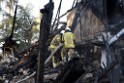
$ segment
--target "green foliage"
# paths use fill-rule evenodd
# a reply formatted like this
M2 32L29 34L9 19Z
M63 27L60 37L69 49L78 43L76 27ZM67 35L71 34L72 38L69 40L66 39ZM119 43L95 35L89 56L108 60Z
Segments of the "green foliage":
M0 28L1 30L4 26L4 24L0 24Z
M17 17L16 22L17 23L16 26L15 30L16 34L16 36L20 37L20 40L26 41L25 42L30 44L32 36L32 32L31 32L33 24L33 16L30 15L31 11L30 7L26 7L26 8L19 6Z
M13 37L15 40L19 40L20 42L20 48L18 49L22 49L30 45L33 38L34 33L38 33L34 30L32 30L32 28L34 25L38 25L36 24L38 23L34 22L34 18L31 14L31 11L33 6L31 4L27 4L27 5L26 7L18 6L17 12L16 19L15 27ZM2 39L4 39L10 35L12 30L13 18L13 16L11 14L7 13L4 11L5 15L4 13L4 19L3 19L1 24L0 25L0 29L2 30L1 34L2 32L1 36L2 34ZM9 0L12 7L10 8L14 8L16 6L11 2L16 0L14 0Z

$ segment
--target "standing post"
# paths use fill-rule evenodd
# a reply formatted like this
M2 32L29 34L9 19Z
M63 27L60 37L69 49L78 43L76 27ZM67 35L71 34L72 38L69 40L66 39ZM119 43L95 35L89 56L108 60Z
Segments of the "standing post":
M43 16L41 20L40 27L40 32L39 43L39 47L38 62L37 66L36 79L36 83L43 83L44 81L44 65L45 57L47 50L46 42L47 42L49 34L50 27L51 23L52 15L53 15L54 3L53 4L52 0L50 0L49 3L44 6L44 9L41 9L40 12L41 12Z
M11 36L13 36L13 34L15 27L16 17L18 5L16 5L14 14L13 23L12 27Z
M9 37L6 37L5 42L3 45L2 50L4 53L7 49L8 51L7 47L11 48L8 46L12 45L12 39L15 27L16 17L18 5L16 5L14 13L13 21L11 33Z

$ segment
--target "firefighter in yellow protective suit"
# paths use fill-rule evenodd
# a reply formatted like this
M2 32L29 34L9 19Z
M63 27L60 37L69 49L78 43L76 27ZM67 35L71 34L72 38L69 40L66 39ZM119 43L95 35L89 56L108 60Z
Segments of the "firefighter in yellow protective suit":
M75 51L74 50L75 46L74 41L74 34L72 33L70 28L68 27L66 27L65 32L62 37L62 38L64 45L61 53L62 61L65 62L66 62L66 59L65 58L68 53L69 59L70 60L72 60L74 57Z
M61 44L62 39L62 35L64 32L64 30L62 30L59 34L55 35L50 44L51 53L54 51L57 46L59 46L60 42ZM55 55L52 56L52 64L54 68L58 66L60 61L59 61L58 57L60 57L56 52Z

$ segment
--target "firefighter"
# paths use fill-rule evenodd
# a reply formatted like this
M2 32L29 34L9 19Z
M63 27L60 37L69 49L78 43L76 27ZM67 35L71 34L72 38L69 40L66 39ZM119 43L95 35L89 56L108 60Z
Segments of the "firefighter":
M62 39L62 35L64 32L64 30L62 30L59 34L55 35L50 44L51 53L54 51L57 46L59 46L59 44L60 44ZM58 59L59 56L56 52L55 55L52 56L52 64L54 68L58 66L59 64L59 57Z
M68 53L69 60L72 60L74 57L74 52L75 54L74 47L75 49L74 39L74 35L71 31L71 29L67 26L65 30L65 32L62 37L62 38L64 45L61 53L62 61L63 62L64 62L65 64L66 60L65 58Z

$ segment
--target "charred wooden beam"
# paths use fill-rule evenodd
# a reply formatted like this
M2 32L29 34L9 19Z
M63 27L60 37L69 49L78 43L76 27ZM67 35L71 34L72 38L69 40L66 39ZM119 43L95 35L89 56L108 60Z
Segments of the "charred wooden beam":
M44 6L45 8L40 10L40 11L43 15L40 25L40 30L39 45L39 52L40 50L38 57L38 65L36 75L37 73L36 78L36 83L43 83L44 81L44 75L43 77L44 73L44 63L45 59L44 61L46 54L47 50L47 46L46 43L48 39L49 33L51 22L53 12L54 6L54 2L53 4L52 0L50 0L49 3Z
M120 31L109 40L108 43L109 46L113 43L119 39L119 37L123 35L124 33L124 28Z
M12 30L10 36L5 39L5 43L4 43L2 48L3 52L6 51L11 52L10 48L12 48L12 46L18 46L18 45L15 40L12 40L13 35L15 26L16 18L17 11L18 5L16 5L14 15L13 21ZM8 50L8 48L9 48L9 49Z
M61 73L60 73L56 79L53 83L74 83L84 72L85 74L85 70L83 69L83 65L80 59L76 58L74 58L74 59L68 62L65 66Z
M109 71L110 72L119 62L120 61L114 61L107 69L106 71L101 74L98 78L98 83L103 77L104 79L105 75L107 75Z

